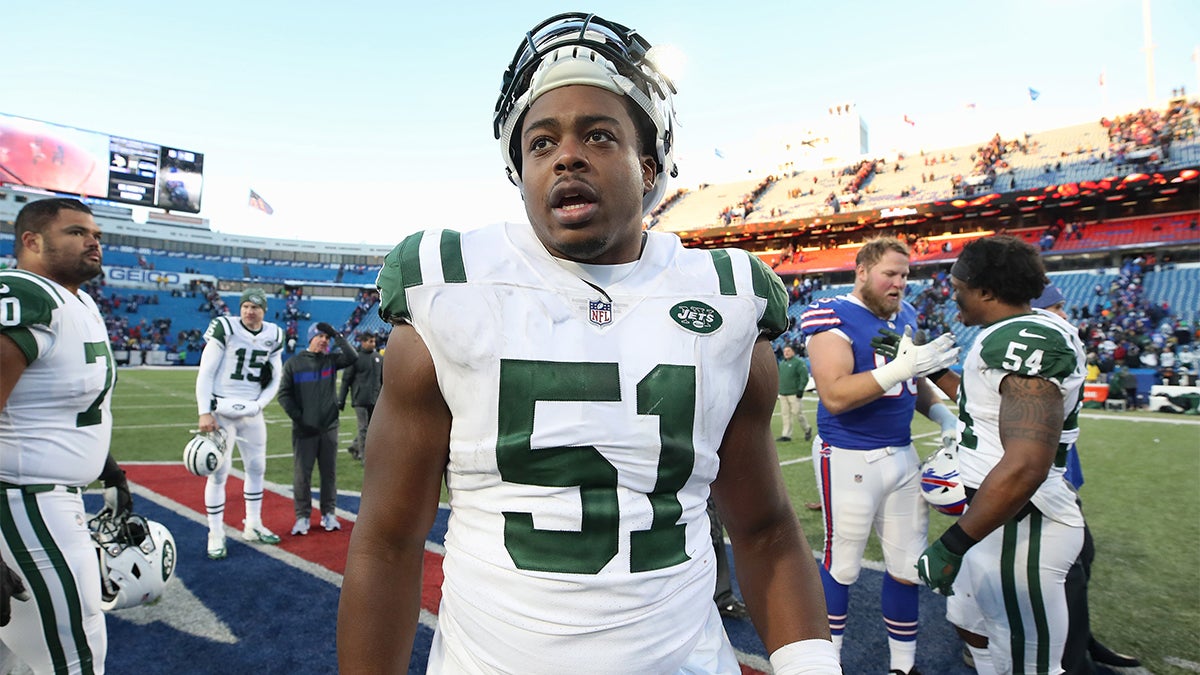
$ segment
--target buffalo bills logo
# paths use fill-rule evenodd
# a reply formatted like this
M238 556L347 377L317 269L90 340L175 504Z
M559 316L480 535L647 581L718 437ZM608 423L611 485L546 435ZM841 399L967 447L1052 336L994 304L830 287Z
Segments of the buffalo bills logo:
M601 300L589 301L589 321L595 325L600 326L604 326L610 324L612 320L612 303Z

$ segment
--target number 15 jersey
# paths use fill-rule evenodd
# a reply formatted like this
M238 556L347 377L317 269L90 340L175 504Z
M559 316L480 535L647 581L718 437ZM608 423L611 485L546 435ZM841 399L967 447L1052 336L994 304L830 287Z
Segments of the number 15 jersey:
M600 291L552 259L527 225L506 224L463 233L430 231L410 236L388 255L379 277L382 318L412 324L433 356L441 392L453 416L447 480L451 512L447 533L441 623L463 627L452 638L486 668L509 672L674 673L692 652L709 645L702 629L712 610L715 562L705 507L724 432L747 383L751 350L760 333L773 337L786 328L786 296L779 278L746 252L686 250L673 235L648 232L643 254L627 276Z

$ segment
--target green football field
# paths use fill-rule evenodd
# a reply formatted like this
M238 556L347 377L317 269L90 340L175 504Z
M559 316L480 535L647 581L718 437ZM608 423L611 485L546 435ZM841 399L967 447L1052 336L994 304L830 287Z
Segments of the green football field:
M1081 418L1082 436L1079 445L1086 482L1081 491L1086 515L1096 541L1097 552L1090 589L1092 632L1115 650L1139 655L1150 672L1186 674L1200 671L1200 418L1162 413L1085 411ZM119 461L178 461L197 421L193 369L121 369L113 400L113 451ZM803 506L817 498L809 445L799 439L779 445L778 451L792 499L812 547L820 551L822 532L819 513ZM291 485L290 421L275 402L265 410L268 423L267 480L285 487ZM342 412L337 474L341 491L360 491L363 466L344 451L356 430L352 409ZM923 457L937 448L937 426L918 415L913 426L914 441ZM951 519L933 512L930 529L933 539L949 526ZM804 400L807 418L814 423L816 401L811 394ZM876 541L866 550L869 560L882 560Z

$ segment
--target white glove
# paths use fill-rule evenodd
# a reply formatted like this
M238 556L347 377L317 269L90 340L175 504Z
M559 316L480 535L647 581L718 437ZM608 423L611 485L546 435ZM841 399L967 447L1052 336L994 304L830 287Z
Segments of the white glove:
M256 415L261 411L261 405L256 401L239 399L223 398L217 399L216 414L227 418L238 418Z
M870 371L882 389L886 392L899 383L947 368L957 362L961 349L955 345L954 336L949 333L943 334L930 343L918 346L913 343L911 325L905 329L898 346L895 358L886 364Z

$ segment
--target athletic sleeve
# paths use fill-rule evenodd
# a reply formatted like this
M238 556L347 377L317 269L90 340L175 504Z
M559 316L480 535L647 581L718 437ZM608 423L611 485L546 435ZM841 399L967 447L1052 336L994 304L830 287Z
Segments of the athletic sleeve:
M268 358L268 363L273 375L267 385L256 399L261 408L265 408L275 397L280 387L282 371L282 348L272 351ZM213 378L209 378L210 383Z
M788 305L788 296L782 281L763 261L753 254L747 253L751 263L752 283L755 295L767 301L766 307L758 323L759 331L770 340L776 338L788 329L789 321L787 313Z
M31 364L53 344L54 337L51 328L54 309L62 304L53 296L54 291L43 282L22 274L10 273L0 275L0 332L13 340L24 354L27 364Z
M379 316L389 324L408 323L411 319L407 303L406 289L422 283L419 251L424 232L417 232L407 237L386 256L377 278L376 284L380 294Z
M196 380L195 391L199 415L211 413L213 409L213 383L224 353L224 343L215 339L209 339L203 348ZM217 322L215 321L210 325L210 331ZM273 354L272 359L279 358Z
M226 324L222 317L216 317L210 323L203 336L206 343L214 341L218 342L223 348L226 343L228 335Z
M842 324L842 320L836 308L837 297L819 299L808 305L802 313L800 320L800 329L805 341L817 334L828 330L840 328Z

